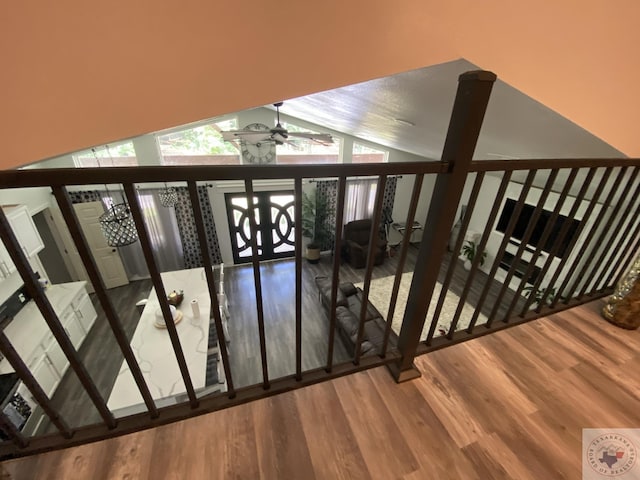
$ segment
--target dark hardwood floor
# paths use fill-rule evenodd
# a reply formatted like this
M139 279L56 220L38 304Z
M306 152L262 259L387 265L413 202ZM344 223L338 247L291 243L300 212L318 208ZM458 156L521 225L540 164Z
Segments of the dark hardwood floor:
M271 379L295 373L295 266L292 259L264 262L261 266L268 372ZM262 382L262 374L253 273L251 264L225 267L225 288L229 303L230 366L236 388ZM319 303L314 278L319 275L332 276L332 256L323 256L319 264L303 263L302 304L302 370L321 367L327 363L328 318ZM123 358L100 306L93 295L98 315L98 319L81 348L79 354L103 397L108 399ZM68 370L51 400L70 424L75 427L101 421L97 411L84 391L74 372ZM147 297L152 286L149 279L110 290L109 294L130 339L140 318L134 304L139 300ZM386 259L385 263L374 268L372 279L391 276L396 274L398 255ZM343 263L340 270L340 281L362 282L365 271ZM458 259L450 289L460 296L468 275ZM486 274L479 272L470 290L467 302L476 304L488 279ZM488 316L502 285L492 280L489 295L481 310ZM334 363L346 362L351 358L337 334L334 346ZM404 272L413 271L418 251L417 245L410 245ZM452 254L447 253L440 269L440 282L443 282ZM55 427L45 420L38 433L55 431ZM503 306L510 303L512 292L508 291Z

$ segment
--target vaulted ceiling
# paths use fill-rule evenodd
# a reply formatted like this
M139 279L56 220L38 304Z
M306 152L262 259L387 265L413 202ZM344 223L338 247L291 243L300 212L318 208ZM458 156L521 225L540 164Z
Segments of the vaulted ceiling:
M431 159L439 159L443 148L457 87L457 79L459 74L479 68L463 59L445 63L288 100L283 104L282 112L307 121L393 148ZM498 79L494 85L475 153L474 158L483 159L623 157L622 153L582 128Z
M54 2L10 2L0 16L0 57L3 73L0 78L0 141L3 147L2 167L16 166L71 151L227 113L464 58L481 68L494 71L504 82L575 123L626 155L639 156L640 90L635 86L640 72L640 30L636 28L640 5L636 0L620 0L614 4L597 0L584 0L579 4L546 0L528 4L506 0L475 1L469 0L433 1L409 0L401 4L379 0L348 2L328 0L319 5L291 0L276 3L187 0L94 3L77 0Z

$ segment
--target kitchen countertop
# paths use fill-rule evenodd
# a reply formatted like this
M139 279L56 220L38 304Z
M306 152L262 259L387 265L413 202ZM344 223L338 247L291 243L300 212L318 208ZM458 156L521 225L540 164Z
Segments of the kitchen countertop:
M34 301L30 300L10 322L3 331L11 341L13 346L25 361L31 357L49 330L48 326ZM73 299L86 285L85 281L51 285L44 291L56 314L61 315ZM0 363L0 373L9 373L14 370L5 358Z
M206 374L210 307L211 303L203 267L170 272L165 272L161 274L164 287L167 292L184 290L184 300L178 308L183 314L183 318L176 327L193 385L196 390L205 386ZM159 305L155 289L152 289L136 330L131 341L132 348L152 396L156 400L164 399L155 403L159 406L175 403L174 396L184 394L186 390L167 330L156 328L154 324ZM127 364L124 360L108 401L108 407L114 411L120 410L117 415L129 414L147 410ZM199 318L194 318L190 302L197 298L200 313Z

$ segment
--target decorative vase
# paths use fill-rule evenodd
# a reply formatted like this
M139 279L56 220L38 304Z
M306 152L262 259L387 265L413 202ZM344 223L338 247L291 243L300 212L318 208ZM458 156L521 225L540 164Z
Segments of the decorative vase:
M467 259L466 258L463 265L465 269L465 270L469 271L471 268L472 264L471 260Z
M308 245L307 248L306 253L306 257L309 263L315 264L319 262L320 258L320 248L315 246L316 245Z
M602 313L607 320L613 323L614 317L618 306L629 293L640 276L640 255L637 256L628 272L619 281L613 294L609 297L607 305L603 308Z
M625 329L634 330L640 328L640 277L638 277L628 294L620 301L615 305L615 311L611 320L609 320L612 324Z

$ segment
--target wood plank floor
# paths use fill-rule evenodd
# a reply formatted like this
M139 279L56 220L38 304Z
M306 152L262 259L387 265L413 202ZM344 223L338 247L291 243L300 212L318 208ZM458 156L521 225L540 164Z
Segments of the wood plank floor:
M113 439L0 464L0 479L110 479L114 478L303 479L581 479L581 434L584 427L622 428L640 427L640 331L625 331L606 323L598 313L603 304L602 300L419 357L416 364L423 374L419 379L398 385L382 367L166 426Z

